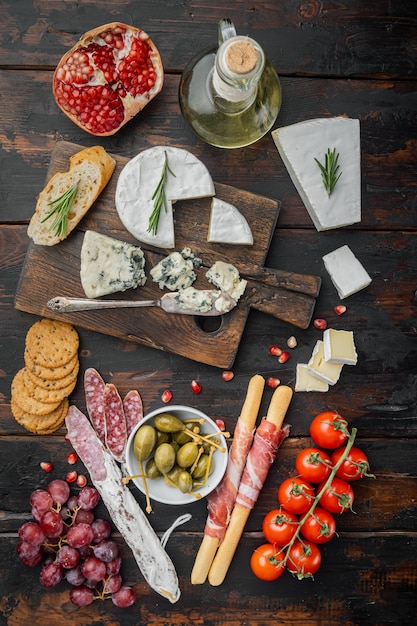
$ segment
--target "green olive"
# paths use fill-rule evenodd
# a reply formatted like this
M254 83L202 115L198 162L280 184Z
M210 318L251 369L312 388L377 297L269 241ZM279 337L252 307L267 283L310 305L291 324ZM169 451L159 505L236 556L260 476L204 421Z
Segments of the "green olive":
M177 463L180 467L185 468L189 467L193 464L197 457L199 448L197 443L191 441L181 446L177 453L176 459Z
M151 479L160 477L162 475L155 462L154 458L152 458L147 461L146 466L146 474L147 478L151 478Z
M187 493L191 491L193 486L193 481L191 476L190 473L185 470L182 470L179 475L178 478L178 487L183 494Z
M161 473L164 474L168 473L173 467L175 463L175 458L176 456L175 451L171 444L167 443L163 443L157 447L155 451L154 458L156 466Z
M169 433L156 430L157 439L156 442L156 447L157 447L163 443L170 443L171 439L171 435Z
M162 432L172 433L181 431L185 429L185 425L179 418L172 414L166 413L162 413L155 417L154 421L156 428Z
M209 455L203 454L199 459L192 473L193 479L200 479L205 477L210 457ZM214 464L213 457L211 458L210 468L208 474L209 476L213 472L214 468Z
M168 472L164 475L164 482L169 485L172 486L176 486L178 485L178 481L179 475L182 471L180 467L176 465L174 465L174 467Z
M149 458L151 454L154 449L156 442L156 433L155 429L151 425L145 424L139 428L134 438L134 453L136 457L139 462L143 461Z
M192 440L191 436L184 431L179 431L172 434L172 436L173 440L179 444L180 446L185 444Z

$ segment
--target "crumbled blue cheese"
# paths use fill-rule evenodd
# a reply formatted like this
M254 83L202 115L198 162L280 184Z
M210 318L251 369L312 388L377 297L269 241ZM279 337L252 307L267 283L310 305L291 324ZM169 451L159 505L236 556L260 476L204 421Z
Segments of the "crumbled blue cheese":
M228 294L237 302L244 292L247 282L245 279L241 279L238 270L231 264L221 261L216 261L206 273L207 280L220 290Z
M212 309L213 303L213 299L221 295L221 291L204 290L200 290L190 286L189 287L178 292L178 293L175 297L176 302L184 309L194 310L198 312L204 313Z
M175 251L164 258L150 270L150 274L154 282L157 282L161 289L167 288L171 291L178 291L190 287L197 277L194 271L195 261L195 257L191 253L190 248L185 248L183 253Z
M93 231L87 230L84 236L81 252L81 266L80 275L82 286L87 297L94 298L144 285L146 281L146 276L144 271L145 263L145 258L141 249L130 244Z

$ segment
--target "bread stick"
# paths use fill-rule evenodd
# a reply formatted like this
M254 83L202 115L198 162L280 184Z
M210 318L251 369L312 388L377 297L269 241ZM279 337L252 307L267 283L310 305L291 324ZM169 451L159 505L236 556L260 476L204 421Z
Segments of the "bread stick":
M238 422L243 428L252 433L254 429L262 398L265 382L263 377L259 375L254 375L249 382L247 392ZM208 573L220 542L220 538L206 533L207 527L206 525L205 533L194 563L191 575L191 584L202 584L206 581ZM229 461L223 481L227 480L233 472L236 481L238 482L244 467L246 458L239 459L240 468L233 465L233 461L235 448L239 446L239 442L235 438L232 443L229 453ZM239 485L235 485L235 491L232 505ZM222 497L220 491L219 497ZM221 485L217 490L221 489Z
M242 489L239 489L238 498L231 515L229 524L227 528L223 542L220 544L208 574L208 579L211 585L218 586L223 582L229 568L242 535L251 510L256 502L249 504L244 504L244 497L241 504L239 497ZM265 421L274 425L278 431L280 431L288 408L292 397L292 391L289 387L283 386L279 386L275 391L270 403ZM255 443L250 452L249 457L255 457L250 461L256 461L256 451L254 452Z

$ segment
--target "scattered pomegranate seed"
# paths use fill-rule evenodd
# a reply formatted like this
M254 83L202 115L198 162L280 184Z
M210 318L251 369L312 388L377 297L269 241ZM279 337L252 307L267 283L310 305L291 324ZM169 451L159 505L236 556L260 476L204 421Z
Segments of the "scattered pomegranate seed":
M66 481L69 483L75 482L77 479L78 475L76 471L72 471L72 472L67 473L66 477Z
M279 356L282 354L282 350L277 346L276 345L272 345L269 349L269 354L273 355L274 356Z
M274 389L280 385L280 380L277 378L272 377L268 377L265 382L267 386Z
M72 452L67 455L67 462L71 465L75 464L78 460L78 455L74 452Z
M334 310L337 315L341 315L346 312L346 306L344 305L338 305L334 307Z
M83 487L87 484L87 479L85 475L79 474L76 481L78 486L82 488Z
M296 347L297 345L297 340L295 336L292 336L288 338L287 342L287 346L291 349Z
M218 427L220 431L225 431L225 424L223 420L219 418L215 420L215 422Z
M279 363L282 363L280 364L287 362L290 358L290 354L287 352L285 351L281 353L281 354L278 358Z
M231 381L234 377L234 373L232 371L228 370L229 371L224 371L222 372L222 376L223 380L227 382Z
M172 399L172 392L169 390L167 389L162 393L161 398L162 402L167 403Z
M48 462L41 462L40 465L41 469L46 472L48 473L52 471L53 467L52 463Z
M326 320L320 318L316 318L313 323L316 328L320 330L324 330L327 328L327 324Z
M192 380L191 385L192 392L195 394L199 394L202 390L202 388L201 384L197 381L196 380Z

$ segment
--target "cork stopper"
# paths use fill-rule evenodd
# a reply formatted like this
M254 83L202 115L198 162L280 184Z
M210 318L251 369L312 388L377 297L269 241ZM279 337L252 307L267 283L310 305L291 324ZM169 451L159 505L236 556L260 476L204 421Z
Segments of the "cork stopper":
M230 71L236 74L243 75L253 71L257 64L258 58L258 53L253 44L248 41L239 40L230 44L226 51L225 57L225 61Z

